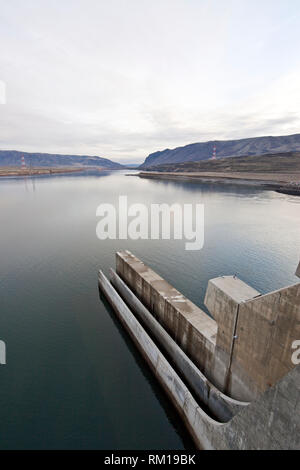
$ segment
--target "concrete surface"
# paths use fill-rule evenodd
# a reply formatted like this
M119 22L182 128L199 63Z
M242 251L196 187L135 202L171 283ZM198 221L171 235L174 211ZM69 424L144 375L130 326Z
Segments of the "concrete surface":
M119 319L130 335L135 344L147 362L152 371L162 386L185 423L193 438L198 448L212 448L209 441L202 432L203 422L207 422L207 426L217 427L222 425L208 416L201 410L200 412L203 416L198 427L194 427L195 414L198 408L197 403L185 385L155 344L135 317L122 299L104 275L102 271L99 271L98 279L99 287L111 305Z
M189 300L156 273L128 251L116 253L116 261L117 273L126 283L134 293L149 310L170 335L208 379L213 382L210 376L216 339L217 327L217 323L198 307Z
M231 374L233 350L237 340L236 333L237 322L240 304L254 298L258 297L260 293L235 276L223 276L209 281L204 302L209 311L216 321L218 325L218 330L213 362L211 366L212 370L212 374L216 385L225 393L230 393L230 389L229 385ZM247 394L247 400L251 400L254 396L251 394Z
M299 388L300 384L300 365L295 368L275 385L266 392L257 400L245 408L226 424L220 424L208 416L200 407L186 386L115 290L100 270L99 275L99 286L142 354L184 421L196 444L201 449L230 449L234 450L247 449L251 450L262 449L291 450L300 448L299 416L300 406Z
M227 390L230 396L244 400L251 399L252 396L257 397L291 371L296 366L292 362L293 342L300 339L300 283L278 290L240 304L236 329L237 338L234 343L229 381Z
M221 422L227 422L242 409L250 403L247 403L234 400L228 397L221 392L212 384L205 377L170 336L116 273L111 268L110 273L110 279L113 285L119 294L124 300L131 311L138 319L161 350L172 363L174 367L199 403L204 404L212 417Z
M208 284L205 300L206 305L214 319L211 318L137 258L127 251L116 254L117 273L192 361L211 383L228 396L241 401L253 401L288 373L294 366L291 360L292 352L292 343L300 338L300 283L263 295L234 276L226 276L210 280Z

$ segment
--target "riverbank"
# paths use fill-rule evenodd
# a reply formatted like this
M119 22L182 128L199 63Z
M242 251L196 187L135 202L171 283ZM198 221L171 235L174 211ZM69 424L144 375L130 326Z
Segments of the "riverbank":
M48 175L66 173L74 173L81 172L87 169L86 167L68 168L70 167L54 168L25 168L25 169L13 167L0 167L0 177L17 176L29 176L44 175ZM98 168L96 169L103 170L103 168Z
M237 172L164 172L149 171L145 172L140 172L137 176L144 178L170 180L207 183L226 184L232 184L252 186L258 186L267 189L273 189L277 190L290 183L300 181L300 172L292 173L259 173Z
M294 186L290 184L291 185L286 185L282 186L278 189L275 190L279 193L290 195L300 196L300 186Z

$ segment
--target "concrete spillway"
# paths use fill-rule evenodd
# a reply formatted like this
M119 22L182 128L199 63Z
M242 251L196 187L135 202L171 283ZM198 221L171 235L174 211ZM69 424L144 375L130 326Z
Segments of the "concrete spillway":
M209 442L203 437L203 433L201 427L195 427L194 422L195 414L199 408L196 401L181 379L132 313L101 271L100 270L98 279L101 290L104 294L113 308L122 323L160 383L161 384L184 421L198 447L207 449L212 448ZM219 426L222 425L212 419L199 409L199 412L203 414L203 419L212 425Z
M161 311L166 312L165 299L158 291L162 288L162 283L153 276L153 271L148 271L140 261L127 252L117 255L117 268L122 275L123 281L115 272L111 272L112 285L100 270L99 275L99 286L138 348L185 423L197 446L202 449L300 449L299 407L300 366L289 365L289 372L272 386L268 388L249 404L242 403L227 396L208 380L179 345L180 338L173 338L162 324L156 310L154 319L154 307L151 312L127 286L136 283L136 290L141 293L146 286L145 277L155 290L153 302L161 303ZM234 331L230 325L229 330L235 333L239 327L239 310L245 302L242 298L251 296L250 302L260 301L264 307L271 300L278 297L277 292L269 296L252 295L253 291L246 284L235 284L235 278L231 277L227 281L226 276L210 284L206 300L215 310L219 320L226 311L234 325ZM281 290L279 298L284 302L288 318L297 315L293 322L289 322L280 334L290 334L290 328L294 327L296 321L297 326L295 335L299 333L300 299L299 285ZM221 303L216 302L220 291L225 289L230 301L224 313ZM219 333L226 340L226 331L218 331L212 356L220 353L216 348ZM275 302L272 307L283 313L283 306ZM231 342L231 365L234 356ZM242 287L238 295L236 289L238 285ZM189 320L187 310L182 310L187 315L185 319ZM254 317L253 328L257 330ZM195 310L190 309L193 318ZM177 314L177 326L180 318ZM208 335L212 329L208 328ZM276 327L272 334L276 334ZM231 310L235 313L232 317Z
M150 268L128 251L116 253L117 273L139 299L210 382L226 395L241 401L253 401L287 374L295 366L291 361L291 344L300 338L300 283L263 295L235 276L223 276L209 281L205 298L205 303L212 317L210 317Z
M172 338L153 316L144 306L115 272L111 269L111 282L131 310L140 320L157 342L160 348L163 348L172 362L183 378L183 379L198 400L207 407L210 412L221 422L227 422L244 407L248 405L248 403L238 401L226 396L210 383Z

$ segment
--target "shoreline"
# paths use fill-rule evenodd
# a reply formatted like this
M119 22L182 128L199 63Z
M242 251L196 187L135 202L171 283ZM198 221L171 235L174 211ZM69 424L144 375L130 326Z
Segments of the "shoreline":
M277 174L247 173L227 172L229 173L207 172L179 172L175 173L171 172L157 172L153 171L145 172L143 171L135 175L141 178L193 182L224 184L233 184L243 186L253 186L271 190L279 190L287 185L291 182L300 181L300 174L283 173ZM285 187L284 190L288 190Z
M0 167L0 177L7 177L11 176L15 177L20 176L33 176L58 174L69 173L76 173L80 172L85 171L90 168L85 167L71 168L64 167L60 168L56 167L50 168L49 167L43 168L40 167L36 168L28 168L24 169L13 167ZM105 169L101 167L98 168L101 172Z

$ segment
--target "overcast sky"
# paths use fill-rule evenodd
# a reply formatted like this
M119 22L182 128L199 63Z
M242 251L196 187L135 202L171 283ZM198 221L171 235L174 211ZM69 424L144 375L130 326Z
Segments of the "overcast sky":
M6 85L6 104L0 104L0 149L95 155L103 156L122 162L140 162L151 152L199 141L269 135L280 135L300 132L300 0L46 0L0 0L0 78Z

